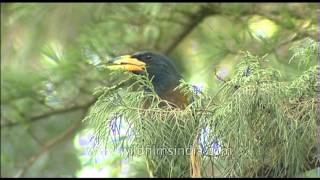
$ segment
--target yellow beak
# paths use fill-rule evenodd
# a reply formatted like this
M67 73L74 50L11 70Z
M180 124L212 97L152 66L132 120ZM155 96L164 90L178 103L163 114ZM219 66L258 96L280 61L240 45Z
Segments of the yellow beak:
M124 70L133 72L140 71L144 71L145 67L146 67L146 63L143 62L135 58L133 58L129 55L125 55L123 56L122 56L112 59L108 65L107 68L111 70Z

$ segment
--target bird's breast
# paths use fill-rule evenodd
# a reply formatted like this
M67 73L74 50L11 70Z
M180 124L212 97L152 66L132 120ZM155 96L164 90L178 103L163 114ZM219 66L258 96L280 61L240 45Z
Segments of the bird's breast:
M175 106L180 108L183 109L189 104L189 100L188 95L183 93L179 90L178 89L174 90L175 89L171 89L159 95L161 99L163 99L169 102Z

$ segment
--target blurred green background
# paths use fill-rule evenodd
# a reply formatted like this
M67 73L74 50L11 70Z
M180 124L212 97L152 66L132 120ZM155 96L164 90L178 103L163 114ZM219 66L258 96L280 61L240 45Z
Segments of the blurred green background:
M304 69L295 61L289 61L295 44L305 38L317 39L317 4L307 3L251 3L92 3L1 3L1 177L148 177L145 163L140 157L130 161L121 156L120 152L101 152L95 157L91 156L89 150L92 145L90 139L92 132L81 123L91 105L95 102L94 89L99 86L107 86L113 81L106 72L95 66L111 57L147 50L162 52L172 59L187 82L198 86L210 94L214 94L223 83L216 76L227 80L233 73L233 67L238 63L241 52L248 51L255 55L266 56L269 61L268 66L273 66L279 70L284 79L291 80L298 76ZM307 176L315 175L314 171Z

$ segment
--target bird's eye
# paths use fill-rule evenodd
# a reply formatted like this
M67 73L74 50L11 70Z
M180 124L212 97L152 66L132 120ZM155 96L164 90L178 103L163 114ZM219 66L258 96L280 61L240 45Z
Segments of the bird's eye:
M150 60L151 58L151 56L150 55L146 55L146 59Z

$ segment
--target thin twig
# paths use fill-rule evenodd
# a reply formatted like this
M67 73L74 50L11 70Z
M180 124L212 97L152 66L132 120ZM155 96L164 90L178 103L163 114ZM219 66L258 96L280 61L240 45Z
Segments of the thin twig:
M228 81L225 80L217 74L216 69L215 67L214 71L216 78L221 81L225 83Z
M170 44L165 47L164 52L166 54L170 54L184 39L188 35L192 32L192 30L196 28L203 20L207 16L212 14L216 12L212 11L207 11L207 10L204 5L202 9L201 7L197 12L190 14L192 13L183 14L188 17L192 16L191 17L189 23L186 23L186 25L182 32L178 34L174 40L170 42Z
M43 146L44 145L42 141L36 136L35 136L31 130L30 126L29 128L28 126L27 132L31 137L32 138L39 144L37 145Z
M24 168L20 170L16 177L23 177L30 168L41 156L50 151L58 144L62 142L71 136L74 132L76 130L80 127L81 123L81 121L76 121L75 123L64 132L59 135L44 145L41 152L40 153L33 156L27 161L27 163Z
M58 109L54 111L52 111L36 116L29 118L29 120L25 123L32 123L37 121L42 120L54 115L66 113L82 109L85 109L91 106L95 101L95 99L85 103L87 104L80 105L70 106L72 107L62 109ZM13 127L24 123L20 122L11 122L13 123L9 123L1 125L1 128L9 127Z

